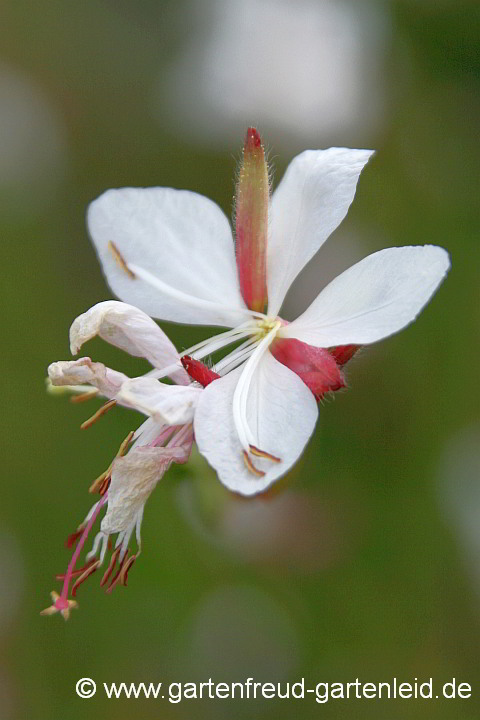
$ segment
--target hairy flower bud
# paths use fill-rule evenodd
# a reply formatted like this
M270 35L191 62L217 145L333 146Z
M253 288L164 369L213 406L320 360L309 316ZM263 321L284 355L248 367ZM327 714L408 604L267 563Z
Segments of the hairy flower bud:
M247 129L242 161L236 191L236 257L241 291L246 304L251 310L263 312L267 303L266 260L268 220L269 186L268 169L260 136L255 128Z

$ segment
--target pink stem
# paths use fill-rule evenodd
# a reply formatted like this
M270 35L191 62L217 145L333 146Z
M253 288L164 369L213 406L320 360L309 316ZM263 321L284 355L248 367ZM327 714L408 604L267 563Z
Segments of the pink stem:
M67 569L62 589L61 598L66 601L67 598L69 585L76 563L91 529L100 511L107 499L108 495L108 490L102 497L98 503L96 508L86 526L73 554Z

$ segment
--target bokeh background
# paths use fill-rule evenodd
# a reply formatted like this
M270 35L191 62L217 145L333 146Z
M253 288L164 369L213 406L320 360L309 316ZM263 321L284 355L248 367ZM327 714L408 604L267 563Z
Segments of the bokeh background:
M87 0L83 2L3 0L0 10L0 231L2 310L2 436L0 527L0 719L7 720L103 717L171 718L314 718L410 718L472 720L479 712L480 570L480 436L478 366L479 289L478 278L479 115L480 103L479 4L452 0ZM377 155L364 172L349 216L301 277L287 300L286 317L295 316L330 278L365 255L386 246L434 243L449 249L454 269L431 303L411 328L363 352L348 368L350 389L324 405L315 436L282 490L248 502L226 492L198 455L186 468L173 468L147 503L143 527L144 553L129 577L129 587L105 596L95 576L79 590L80 608L69 622L38 617L70 555L62 543L90 508L89 484L108 464L120 441L142 418L119 408L86 432L78 429L90 409L44 393L44 379L49 362L69 358L68 327L76 315L110 296L86 233L84 219L86 204L108 187L161 185L192 189L213 198L230 215L236 165L247 125L258 125L269 148L276 181L297 151L334 145L377 148ZM239 681L249 676L265 681L367 681L458 680L472 683L472 700L334 701L320 707L313 701L218 701L174 704L158 700L80 700L75 694L75 682L85 675L98 681ZM146 366L95 340L85 349L92 357L133 375L145 372ZM205 336L205 331L163 325L180 349Z

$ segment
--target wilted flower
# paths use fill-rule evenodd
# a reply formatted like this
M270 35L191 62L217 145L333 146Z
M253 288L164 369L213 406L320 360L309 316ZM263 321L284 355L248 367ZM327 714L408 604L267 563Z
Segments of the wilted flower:
M158 482L173 462L185 463L190 455L193 439L192 418L200 387L192 385L187 372L182 368L177 351L162 330L142 311L120 302L110 301L98 304L75 320L70 331L71 350L75 354L85 342L96 335L134 355L145 357L156 368L162 368L178 385L163 385L153 380L164 393L154 412L138 429L126 437L110 467L91 484L90 492L100 493L100 498L91 508L85 519L67 541L67 547L76 547L66 572L56 578L63 581L62 594L52 592L52 604L43 614L61 612L66 620L76 602L67 596L75 597L78 587L103 564L107 551L112 550L110 561L100 583L110 593L117 584L126 585L129 571L141 550L140 531L145 503ZM100 394L109 400L81 426L88 427L119 401L144 413L144 407L130 398L128 403L118 397L122 385L128 386L128 378L123 374L85 357L78 360L52 363L49 368L49 379L53 387L62 387L73 392L72 400L83 401ZM76 564L91 530L101 511L107 509L84 566L76 569ZM137 545L135 554L128 548L134 531ZM113 547L110 537L117 536Z

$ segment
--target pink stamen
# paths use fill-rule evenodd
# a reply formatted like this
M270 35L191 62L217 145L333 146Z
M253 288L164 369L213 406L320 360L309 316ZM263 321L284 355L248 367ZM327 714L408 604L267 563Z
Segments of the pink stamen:
M150 445L152 447L162 446L174 433L177 430L177 426L169 426L163 430L158 436Z

